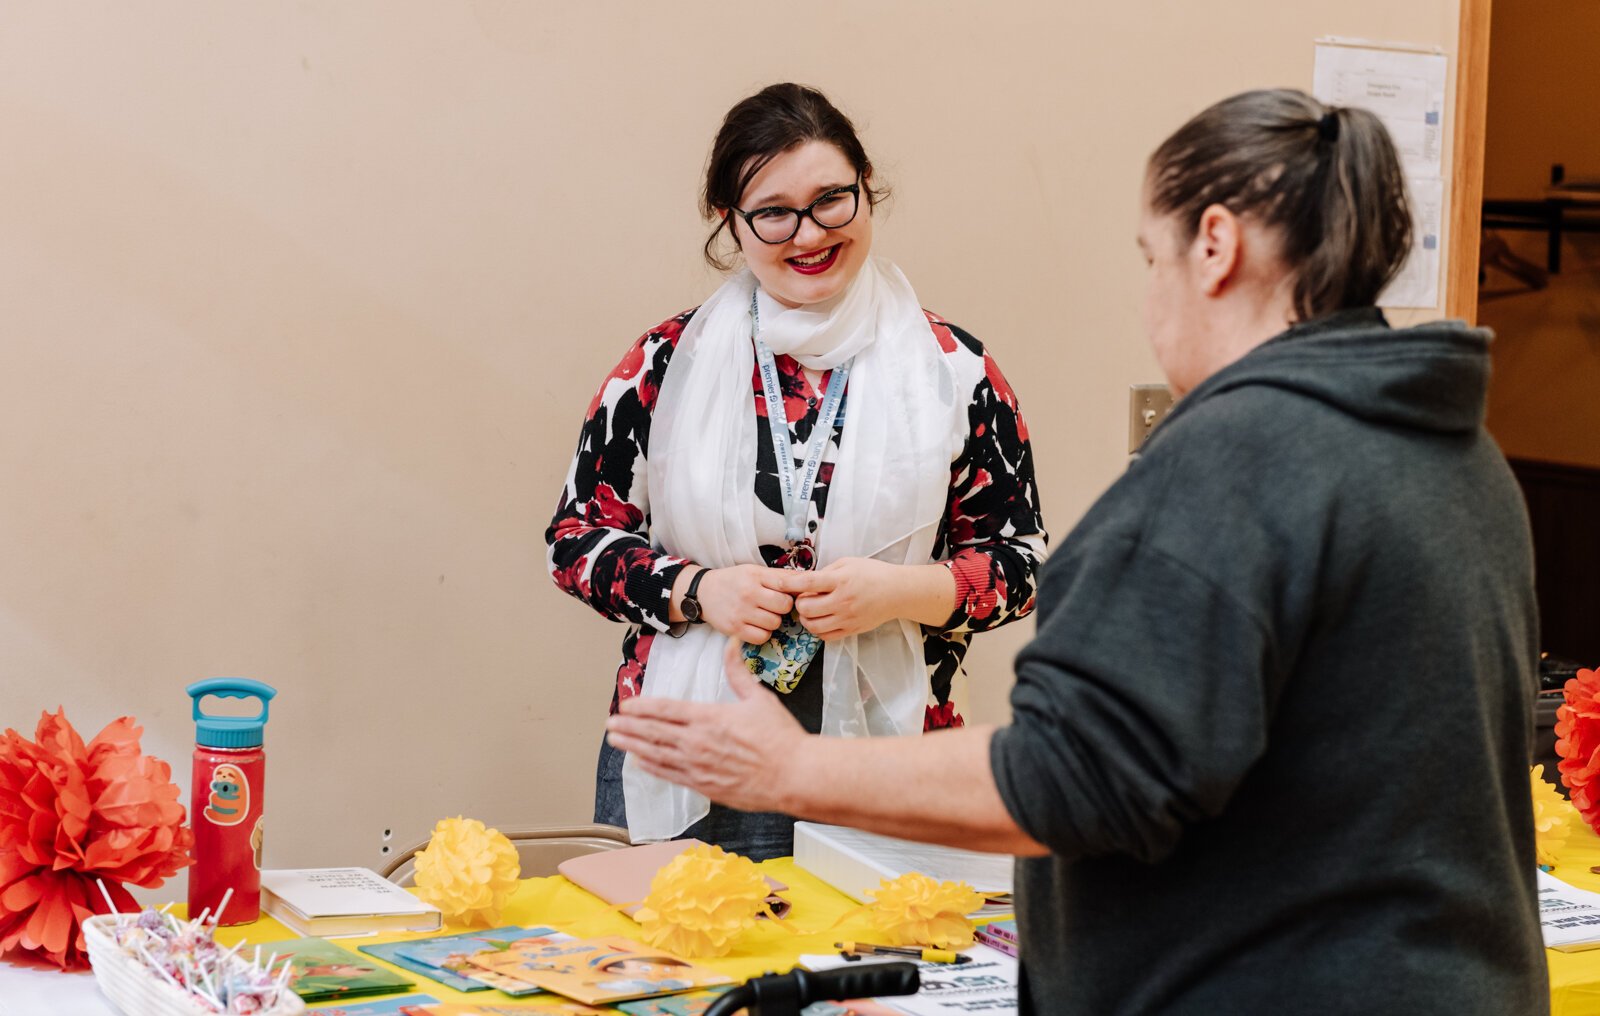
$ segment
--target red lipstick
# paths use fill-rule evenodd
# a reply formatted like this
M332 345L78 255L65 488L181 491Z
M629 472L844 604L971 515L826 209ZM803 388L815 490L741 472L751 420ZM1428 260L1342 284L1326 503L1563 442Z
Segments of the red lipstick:
M811 252L792 258L785 259L792 269L799 273L806 275L818 275L828 270L836 261L841 244L836 244L828 248ZM812 261L810 259L816 258L819 254L824 255L820 260ZM804 258L809 263L800 263Z

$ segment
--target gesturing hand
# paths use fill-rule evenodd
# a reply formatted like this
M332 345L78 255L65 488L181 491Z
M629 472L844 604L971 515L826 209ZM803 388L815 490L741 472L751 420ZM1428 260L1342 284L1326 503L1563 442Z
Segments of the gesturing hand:
M713 569L702 579L697 592L705 621L722 634L746 643L759 645L766 642L792 608L793 598L789 590L794 582L795 572L748 564Z
M645 772L690 788L721 804L748 811L784 810L787 774L806 772L796 758L810 737L777 698L759 685L744 666L740 643L731 640L723 661L726 678L738 700L734 702L700 703L644 696L625 699L606 725L611 745L633 756Z

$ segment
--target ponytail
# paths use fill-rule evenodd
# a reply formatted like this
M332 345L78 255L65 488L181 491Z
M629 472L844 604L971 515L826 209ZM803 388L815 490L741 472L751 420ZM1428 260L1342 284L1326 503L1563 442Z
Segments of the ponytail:
M1279 234L1283 258L1295 278L1294 300L1297 317L1303 321L1345 308L1370 306L1403 265L1411 243L1411 220L1403 175L1392 141L1376 115L1358 108L1325 107L1300 91L1281 89L1245 92L1206 108L1166 140L1150 158L1149 175L1152 210L1178 219L1182 240L1192 241L1205 208L1219 203L1238 216L1253 218Z

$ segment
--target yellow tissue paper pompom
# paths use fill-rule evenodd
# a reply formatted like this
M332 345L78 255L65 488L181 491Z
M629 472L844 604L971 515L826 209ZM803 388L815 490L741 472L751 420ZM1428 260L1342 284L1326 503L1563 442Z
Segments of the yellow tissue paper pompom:
M920 873L908 872L891 881L883 880L878 889L866 891L876 901L867 908L871 922L889 945L920 945L948 949L959 949L971 945L974 939L973 925L965 916L984 905L984 897L965 882L940 882Z
M1531 767L1530 776L1536 837L1536 861L1540 866L1554 867L1565 845L1573 822L1580 817L1575 807L1560 795L1553 785L1543 778L1543 764Z
M441 819L435 826L428 846L415 856L415 883L418 897L439 907L447 922L491 926L499 923L500 911L516 887L520 871L520 861L516 848L504 835L474 819L458 818Z
M641 928L642 938L651 946L679 956L701 958L727 955L735 938L755 923L757 915L768 911L766 900L771 888L752 860L711 845L698 845L683 851L660 869L652 880L650 892L634 915Z

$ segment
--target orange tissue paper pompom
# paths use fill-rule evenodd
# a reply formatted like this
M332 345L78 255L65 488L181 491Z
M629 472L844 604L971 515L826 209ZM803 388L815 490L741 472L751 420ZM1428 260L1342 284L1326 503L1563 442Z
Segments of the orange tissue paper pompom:
M1558 708L1555 729L1557 754L1561 760L1558 765L1561 781L1568 789L1571 803L1590 826L1600 833L1600 788L1596 788L1596 778L1600 773L1600 674L1593 670L1581 669L1563 686L1564 703Z
M66 969L88 967L81 921L107 909L96 881L101 879L119 908L138 909L125 885L153 888L190 863L192 833L185 825L186 812L167 763L140 752L141 729L130 716L112 721L87 746L59 708L56 714L42 713L33 742L8 728L0 739L0 957L11 951L28 952Z

